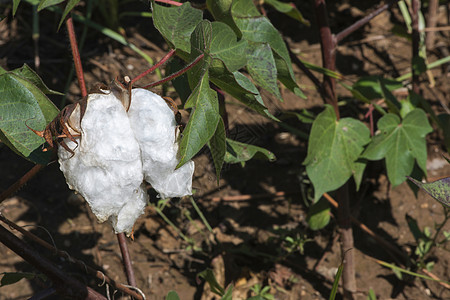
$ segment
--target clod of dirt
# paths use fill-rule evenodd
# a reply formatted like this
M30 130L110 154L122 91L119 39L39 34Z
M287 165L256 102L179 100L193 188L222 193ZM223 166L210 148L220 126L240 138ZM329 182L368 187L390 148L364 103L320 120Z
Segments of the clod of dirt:
M80 112L76 108L70 117L68 127L80 133L73 141L66 137L64 141L72 152L60 146L58 152L60 167L70 188L75 190L83 196L100 222L109 220L116 233L124 232L130 234L138 217L143 213L148 197L143 184L144 179L149 182L162 197L180 197L191 194L194 163L190 162L176 170L178 145L176 138L176 124L174 114L161 97L144 89L132 89L131 104L122 100L129 99L128 94L122 95L106 90L88 96L86 111L80 123Z

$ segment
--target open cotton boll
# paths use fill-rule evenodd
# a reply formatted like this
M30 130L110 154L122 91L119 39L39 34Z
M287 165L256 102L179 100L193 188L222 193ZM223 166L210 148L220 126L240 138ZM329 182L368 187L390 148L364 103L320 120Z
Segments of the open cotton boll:
M169 107L163 98L147 90L137 88L132 90L131 104L128 113L131 125L140 146L145 180L150 183L162 198L179 197L192 194L192 178L194 170L194 162L190 161L175 171L178 161L177 157L178 145L176 137L176 123L173 111Z
M125 232L130 234L137 218L143 213L147 200L147 194L142 184L143 180L142 164L139 145L135 138L125 109L113 93L106 94L89 94L86 110L81 122L81 137L76 138L78 145L66 138L65 142L74 154L59 146L58 152L60 167L70 188L75 190L83 196L100 222L110 220L116 233Z

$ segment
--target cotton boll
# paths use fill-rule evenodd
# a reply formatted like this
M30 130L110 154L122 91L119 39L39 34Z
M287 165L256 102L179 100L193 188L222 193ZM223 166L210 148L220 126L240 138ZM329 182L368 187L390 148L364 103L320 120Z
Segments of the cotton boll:
M128 113L131 125L135 134L136 139L140 145L145 180L150 183L162 198L175 197L180 197L192 194L192 178L195 164L191 161L176 170L175 169L178 163L177 155L178 147L176 140L176 123L174 115L172 111L164 100L158 95L144 89L132 89L131 105Z
M100 222L108 220L111 222L116 233L123 232L130 233L136 220L143 212L148 197L142 184L143 180L143 172L139 145L135 138L126 112L121 103L111 92L107 94L93 94L89 95L86 111L81 122L81 137L76 138L78 145L66 138L65 142L74 154L60 146L58 151L60 167L66 178L69 187L79 192L86 200Z

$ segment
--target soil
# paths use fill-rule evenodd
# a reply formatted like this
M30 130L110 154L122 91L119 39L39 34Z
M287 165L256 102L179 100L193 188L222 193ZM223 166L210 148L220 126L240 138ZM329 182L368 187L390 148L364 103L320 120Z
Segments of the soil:
M150 189L152 205L136 223L133 240L128 242L138 286L149 299L164 299L170 290L175 290L182 299L219 299L197 275L209 267L222 287L233 284L233 299L245 299L253 294L250 289L257 284L268 286L275 299L328 299L341 256L334 210L330 224L318 232L307 229L307 209L305 196L312 193L302 163L306 154L306 141L281 125L267 120L247 109L230 97L226 97L230 138L265 147L276 155L277 161L250 160L244 167L237 165L225 165L218 184L209 153L206 149L195 157L194 200L212 229L210 233L189 198L173 199L165 204L163 212L173 225L155 211L155 205L163 205ZM56 162L46 167L16 194L0 204L1 214L89 266L102 271L118 282L126 283L118 242L109 224L99 224L82 198L69 190ZM416 220L421 231L427 226L435 233L435 225L444 221L444 207L419 190L416 196L406 182L392 189L387 180L382 162L369 163L365 179L359 191L351 194L352 215L393 246L404 251L411 261L419 261L415 252L417 244L408 226L408 217ZM411 47L409 40L391 33L394 26L402 24L398 8L374 18L371 23L344 40L338 50L337 61L338 71L345 76L345 82L352 83L360 76L378 74L393 77L409 72ZM366 299L371 288L379 299L450 299L450 289L443 284L406 275L400 280L390 268L383 267L378 261L396 263L389 251L363 230L354 225L356 272L358 290L356 299ZM132 78L149 67L135 52L90 29L81 54L87 84L92 87L96 82L109 82L117 76L127 75ZM63 28L56 32L59 17L49 12L42 12L39 45L40 65L38 71L50 88L62 91L67 84L67 103L78 100L80 93L76 79L67 80L70 69L69 43ZM7 18L0 22L0 66L10 70L26 63L33 67L35 48L31 36L31 7L22 2L15 19L11 18L10 4L0 3ZM283 34L293 52L306 61L320 65L321 60L312 8L308 3L298 6L312 24L310 29L268 8L267 15ZM157 62L167 51L167 46L152 26L151 19L124 16L119 20L122 27L116 28ZM284 102L280 103L262 90L263 97L272 114L280 117L306 109L317 114L323 107L323 102L307 77L295 67L296 76L309 100L300 99L287 90L283 90ZM423 95L437 113L447 112L450 96L449 65L431 70L436 84L432 87L427 76L421 77ZM334 32L338 32L373 9L379 1L329 1L330 22ZM34 165L22 159L4 145L0 143L0 189L5 190ZM0 288L0 299L26 299L47 288L50 282L34 277ZM433 180L449 174L450 167L439 155L445 151L440 133L429 135L428 179ZM26 239L29 244L61 266L66 272L104 294L109 287L67 261L57 257ZM434 262L433 275L444 280L450 279L450 256L447 243L434 247L425 262ZM5 246L0 245L0 272L38 272ZM342 114L359 116L362 121L369 108L352 101L348 92L338 85L338 94L342 101L349 101ZM437 33L435 46L428 54L429 62L444 57L450 46L449 31ZM307 133L311 126L292 117L284 123ZM289 248L284 240L287 235L297 240L308 239L301 247ZM96 10L94 21L114 27L114 20L107 20ZM440 6L438 26L447 26L445 7ZM148 9L142 2L133 3L125 10L138 11ZM173 89L154 91L171 96L180 103ZM417 265L411 264L407 268L424 275ZM77 35L81 37L82 25L76 22ZM53 97L56 105L62 105L61 97ZM152 74L143 83L158 79ZM450 231L450 225L446 224L442 230Z

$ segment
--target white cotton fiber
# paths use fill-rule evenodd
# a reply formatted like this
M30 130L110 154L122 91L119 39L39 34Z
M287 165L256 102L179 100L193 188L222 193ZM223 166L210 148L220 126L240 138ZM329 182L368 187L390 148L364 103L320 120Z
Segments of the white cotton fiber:
M162 97L144 89L133 89L131 105L128 114L136 138L140 146L145 180L150 183L162 198L179 197L192 194L192 178L194 170L194 162L190 161L175 171L178 161L177 157L178 145L176 136L177 126L173 112Z
M176 170L178 145L176 138L176 124L174 114L162 97L143 89L133 89L130 109L127 113L122 103L114 93L108 91L104 94L89 94L86 111L80 125L79 120L80 111L79 107L71 114L69 130L80 131L80 136L76 138L78 145L66 137L64 141L74 153L71 153L60 146L58 152L60 167L70 188L75 190L83 196L100 222L109 220L116 233L124 232L131 233L136 220L143 212L148 199L143 180L149 182L162 198L179 197L192 194L192 178L195 164L191 161Z
M66 138L65 141L74 152L74 155L60 146L58 151L60 167L64 174L70 188L79 192L86 200L100 222L108 220L111 222L116 233L123 232L130 233L137 218L142 214L147 201L147 194L142 184L143 180L142 165L139 146L130 127L128 116L120 101L112 93L107 94L93 94L89 95L86 112L81 122L81 137L77 138L78 145Z

